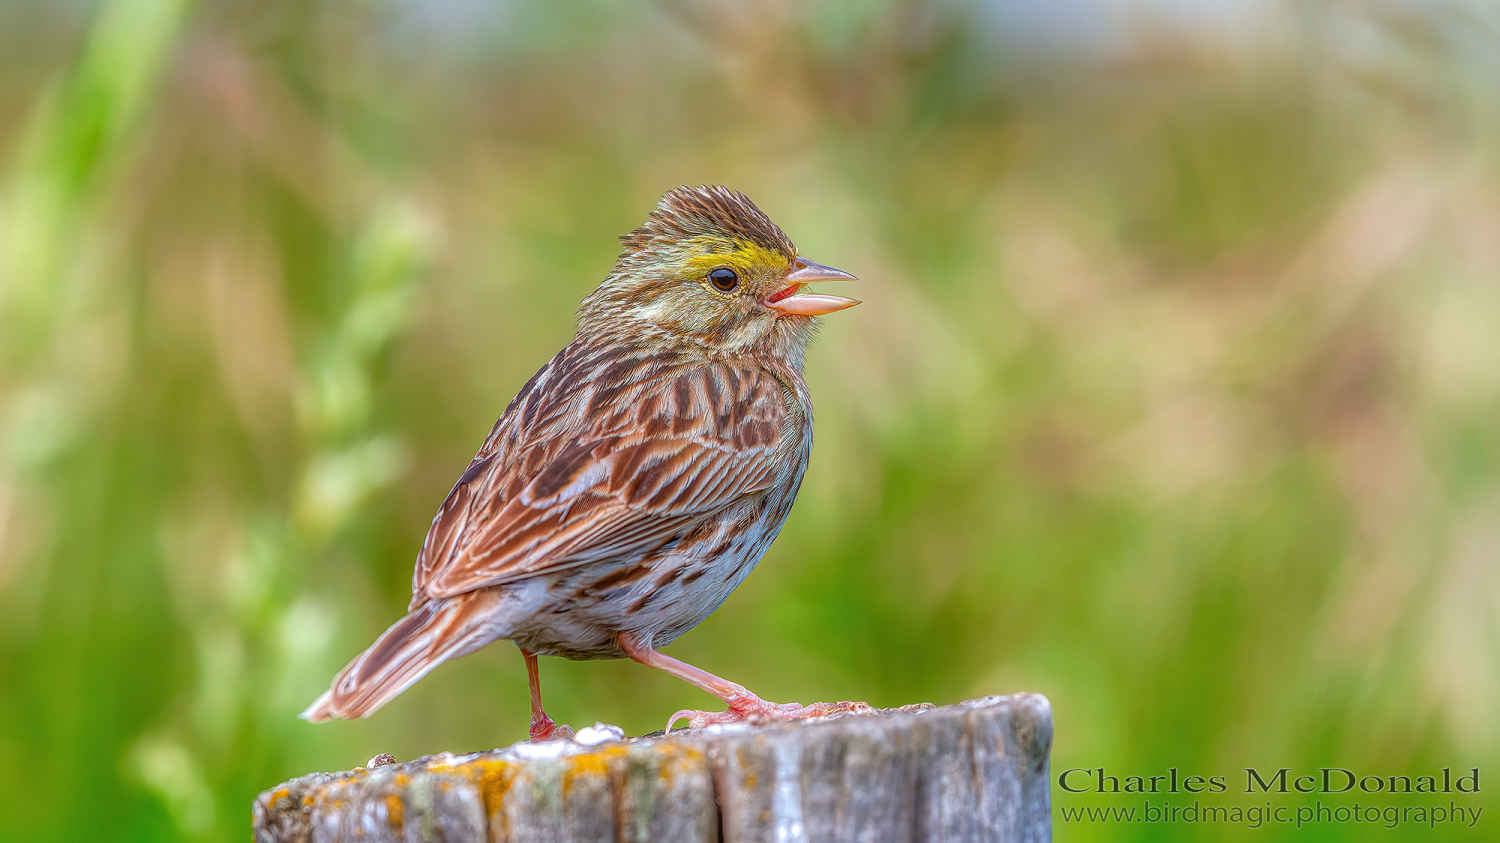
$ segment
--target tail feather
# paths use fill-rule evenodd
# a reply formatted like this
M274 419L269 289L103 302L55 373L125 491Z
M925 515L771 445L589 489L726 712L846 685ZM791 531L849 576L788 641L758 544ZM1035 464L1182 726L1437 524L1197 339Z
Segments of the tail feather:
M367 716L398 695L440 663L476 650L496 637L483 594L469 593L451 598L429 601L406 615L390 627L366 650L347 665L333 680L331 688L311 704L300 716L313 723L336 718L355 719Z

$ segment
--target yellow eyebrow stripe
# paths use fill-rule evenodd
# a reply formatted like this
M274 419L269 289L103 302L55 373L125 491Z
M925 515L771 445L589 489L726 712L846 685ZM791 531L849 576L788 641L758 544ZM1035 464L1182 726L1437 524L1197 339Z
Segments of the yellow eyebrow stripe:
M696 237L686 242L693 255L684 262L696 273L705 275L714 268L727 265L741 270L785 266L788 262L787 256L775 251L747 241L714 237Z

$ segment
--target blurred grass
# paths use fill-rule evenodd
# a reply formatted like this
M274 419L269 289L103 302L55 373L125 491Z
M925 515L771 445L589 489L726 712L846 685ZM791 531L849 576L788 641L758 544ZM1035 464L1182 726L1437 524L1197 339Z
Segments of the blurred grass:
M439 670L370 721L312 727L294 716L405 604L412 557L436 505L513 392L571 333L571 311L666 187L720 181L750 193L811 256L862 275L868 303L830 322L809 358L819 444L797 511L756 576L673 652L777 699L864 698L883 705L1036 689L1052 698L1059 728L1053 768L1103 766L1122 775L1329 764L1390 774L1479 765L1500 751L1500 430L1500 174L1496 167L1500 18L1480 3L1213 3L1196 14L1151 3L834 4L224 3L118 0L0 7L0 783L0 840L240 839L256 791L308 770L504 744L523 737L527 703L521 661L503 645ZM553 716L647 731L697 696L683 685L626 663L545 663ZM1361 827L1058 826L1060 839L1362 839Z

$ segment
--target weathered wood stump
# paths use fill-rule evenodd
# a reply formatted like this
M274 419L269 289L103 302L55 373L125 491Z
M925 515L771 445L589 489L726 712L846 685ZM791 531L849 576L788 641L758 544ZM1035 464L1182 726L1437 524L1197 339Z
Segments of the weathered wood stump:
M556 742L461 755L444 754L341 773L307 775L261 793L253 806L256 843L276 841L717 841L1050 841L1049 756L1053 733L1049 701L1037 694L981 698L948 707L917 706L794 722L745 724L594 744Z

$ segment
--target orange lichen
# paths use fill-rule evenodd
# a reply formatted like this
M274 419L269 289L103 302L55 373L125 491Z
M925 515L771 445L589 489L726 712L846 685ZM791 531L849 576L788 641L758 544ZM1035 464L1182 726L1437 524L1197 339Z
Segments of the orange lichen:
M404 822L404 804L399 796L395 794L389 794L384 797L388 826L395 830L402 830Z
M676 776L690 775L706 766L706 757L703 752L694 748L681 746L663 746L658 748L658 754L667 756L658 768L658 781L664 787L669 787Z
M736 758L737 762L741 769L745 771L743 781L743 786L748 789L753 790L756 786L758 782L758 776L753 765L748 760L745 747L741 746L735 749Z
M489 759L470 761L458 768L468 776L476 785L485 806L486 814L493 817L500 811L504 795L509 788L517 772L514 766L504 761Z
M613 746L597 751L578 755L567 758L562 778L562 791L564 799L569 796L574 785L581 779L588 777L608 778L611 759L624 759L629 752L622 746Z

